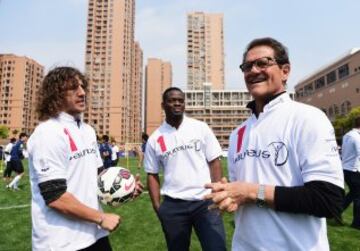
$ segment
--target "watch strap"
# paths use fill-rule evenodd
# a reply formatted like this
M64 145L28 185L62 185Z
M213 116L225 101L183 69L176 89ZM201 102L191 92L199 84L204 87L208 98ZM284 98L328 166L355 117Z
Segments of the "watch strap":
M258 189L256 201L256 205L261 208L266 206L265 197L265 185L261 184L260 184Z

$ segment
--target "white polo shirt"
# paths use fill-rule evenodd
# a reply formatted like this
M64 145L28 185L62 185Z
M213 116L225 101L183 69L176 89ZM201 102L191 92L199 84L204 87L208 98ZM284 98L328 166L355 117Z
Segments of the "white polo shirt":
M95 243L97 239L108 235L108 232L99 228L96 224L68 217L45 205L43 198L40 193L38 184L47 181L55 179L66 179L67 185L67 191L74 195L79 201L88 206L97 210L101 210L97 196L97 168L102 166L102 161L98 150L95 133L92 127L82 122L79 127L72 116L63 112L56 119L50 119L40 124L28 140L30 178L32 193L32 246L33 250L71 251L85 248Z
M284 93L267 104L258 118L254 115L233 131L230 137L230 144L228 156L228 163L230 180L289 187L302 186L305 182L316 181L326 181L343 188L343 175L333 127L323 112L314 107L296 102L291 100L288 94ZM266 208L259 208L252 203L239 208L235 217L236 227L233 239L232 250L236 251L263 250L291 251L302 250L329 250L325 218L320 218L308 215L279 212Z
M111 160L114 161L117 159L118 159L118 157L119 147L116 145L114 145L111 150L112 150Z
M178 129L165 122L150 136L147 143L144 161L145 171L148 173L158 174L163 167L164 175L164 181L161 190L161 194L174 198L186 200L201 200L205 194L211 192L203 187L205 184L211 182L210 173L208 162L213 160L221 155L221 148L215 136L206 123L184 116L183 120Z
M10 143L7 144L4 150L5 154L4 152L5 160L5 163L9 162L11 157L10 153L12 148L14 144L10 142Z
M346 170L354 172L360 172L360 130L355 128L350 131L344 135L342 145L342 165L344 170Z

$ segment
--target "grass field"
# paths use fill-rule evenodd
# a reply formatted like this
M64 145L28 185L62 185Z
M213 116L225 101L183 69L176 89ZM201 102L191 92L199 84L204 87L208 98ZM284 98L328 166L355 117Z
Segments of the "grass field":
M145 192L141 197L134 201L115 209L108 207L103 208L105 211L118 213L122 218L122 223L118 229L110 235L111 241L114 251L122 250L127 251L133 251L138 250L151 251L166 250L166 245L160 225L152 209L151 203L148 194ZM28 172L20 182L21 191L10 191L5 189L5 185L1 178L0 185L0 221L3 225L0 229L0 251L24 251L31 250L31 225L30 208L29 204L31 199ZM352 217L352 212L350 207L343 216L347 226L336 226L328 223L328 233L331 250L352 251L360 251L360 232L349 227ZM231 245L231 237L234 231L233 222L233 216L229 214L224 214L224 221L226 230L228 251ZM119 164L124 167L128 164L133 173L140 172L144 185L146 176L143 171L136 168L137 162L132 158L129 162L124 160ZM200 245L195 235L193 233L190 251L201 250ZM222 164L226 165L225 160Z

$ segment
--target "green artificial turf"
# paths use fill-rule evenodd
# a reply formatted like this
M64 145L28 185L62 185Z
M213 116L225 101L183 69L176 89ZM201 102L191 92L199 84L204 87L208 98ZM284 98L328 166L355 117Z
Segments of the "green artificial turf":
M139 198L124 205L118 208L103 207L105 211L118 213L122 217L122 222L118 229L109 236L114 250L135 251L142 250L151 251L166 250L166 245L160 225L153 211L149 196L146 191ZM31 231L30 200L31 196L29 179L26 160L25 162L26 172L20 183L21 191L11 191L6 189L4 181L1 178L0 185L0 220L1 224L0 233L0 251L24 251L31 250ZM337 226L330 220L328 224L328 233L331 250L352 251L360 251L360 231L349 227L352 217L352 209L350 206L343 216L345 222L345 226ZM139 172L143 183L146 184L146 176L142 169L137 168L138 164L136 159L133 158L129 159L122 159L119 164L124 167L128 166L133 174ZM233 216L229 214L224 214L224 222L226 230L227 242L228 251L231 249L231 240L234 229ZM201 250L200 245L195 235L193 233L190 250L194 251ZM223 161L224 172L226 175L226 161Z

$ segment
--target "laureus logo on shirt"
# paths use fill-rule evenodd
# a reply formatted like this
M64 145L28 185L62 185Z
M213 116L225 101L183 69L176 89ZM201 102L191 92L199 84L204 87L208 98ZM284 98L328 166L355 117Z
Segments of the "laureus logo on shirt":
M327 151L326 156L331 157L339 157L339 148L336 141L335 134L332 133L333 129L330 133L331 136L325 139L325 145L327 145L328 149L328 153Z
M201 150L201 141L197 139L193 139L195 140L191 140L188 144L184 144L179 146L177 146L170 150L163 153L162 156L164 158L168 158L171 156L172 156L181 151L194 150L197 152Z
M274 153L274 163L276 166L280 166L284 165L287 162L288 158L288 150L286 146L283 142L273 142L268 145L268 146L273 149Z
M76 159L74 160L87 156L85 155L93 154L97 154L97 152L95 148L88 148L77 152L70 156L69 160L71 160Z
M287 161L289 152L287 147L285 143L278 141L280 142L272 142L264 149L247 149L237 154L234 159L234 163L245 159L246 158L270 159L270 158L274 161L274 165L277 166L283 166Z

